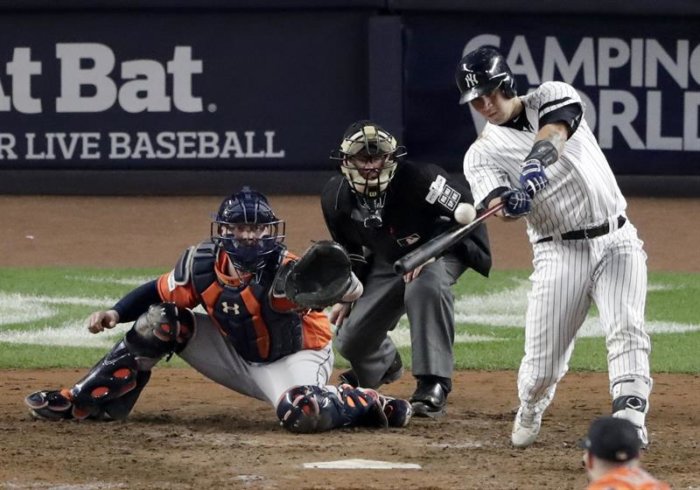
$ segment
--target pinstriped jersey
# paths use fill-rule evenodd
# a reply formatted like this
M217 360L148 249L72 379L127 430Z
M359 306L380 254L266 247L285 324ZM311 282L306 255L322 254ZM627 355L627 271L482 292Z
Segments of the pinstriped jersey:
M550 184L535 196L531 213L526 217L530 241L534 242L541 238L599 225L611 218L624 213L626 205L608 162L586 122L582 117L578 126L562 119L574 130L558 160L545 169ZM525 110L511 122L498 126L487 122L479 138L471 145L464 158L464 173L472 188L475 202L485 206L483 202L496 188L518 188L521 165L531 150L540 124L557 121L557 112L573 104L580 106L582 115L584 105L574 87L562 82L546 82L533 92L521 97Z

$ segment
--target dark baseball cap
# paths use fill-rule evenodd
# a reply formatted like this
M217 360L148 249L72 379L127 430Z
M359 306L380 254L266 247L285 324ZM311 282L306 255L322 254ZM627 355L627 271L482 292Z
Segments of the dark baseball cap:
M625 419L606 416L594 420L590 426L587 436L581 440L579 445L597 457L611 462L625 462L638 457L642 443L639 437L637 429L634 424Z

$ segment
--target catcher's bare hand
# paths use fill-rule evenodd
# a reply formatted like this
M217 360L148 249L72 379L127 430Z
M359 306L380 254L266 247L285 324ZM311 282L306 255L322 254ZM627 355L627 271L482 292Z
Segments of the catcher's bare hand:
M336 303L332 308L328 316L330 322L337 327L341 326L344 320L350 312L351 306L349 303Z
M105 311L98 311L91 314L87 321L88 329L91 333L95 334L101 332L106 329L110 329L115 327L119 321L119 314L114 310L109 310Z

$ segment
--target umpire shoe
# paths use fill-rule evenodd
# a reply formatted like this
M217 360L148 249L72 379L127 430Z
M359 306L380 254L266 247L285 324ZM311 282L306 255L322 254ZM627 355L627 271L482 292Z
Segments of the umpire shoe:
M401 357L398 351L397 351L394 359L377 386L378 387L384 384L389 384L401 378L404 373L403 365ZM350 369L340 374L339 379L342 384L348 384L354 387L359 387L360 385L357 375L353 369Z
M511 436L512 444L517 448L525 448L533 444L537 438L541 427L541 422L543 413L530 409L526 405L521 405L516 415L514 422Z
M432 379L419 378L417 388L410 400L415 415L421 417L427 417L436 418L445 414L445 408L447 401L447 394L441 383Z

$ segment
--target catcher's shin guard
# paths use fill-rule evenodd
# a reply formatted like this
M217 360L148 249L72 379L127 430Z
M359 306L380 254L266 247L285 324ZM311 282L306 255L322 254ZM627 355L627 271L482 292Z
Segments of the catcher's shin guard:
M127 417L150 378L152 367L164 356L181 350L191 335L194 324L192 314L187 310L178 310L174 304L164 303L158 305L154 305L136 321L123 340L119 342L77 383L70 390L52 391L41 391L28 396L25 401L35 416L52 420L63 418L72 418L123 419Z
M26 397L25 401L34 417L50 420L97 418L125 418L136 400L132 395L133 401L124 414L124 401L114 405L114 416L111 409L113 401L134 391L139 394L151 374L147 370L139 376L137 361L127 348L124 341L120 341L82 379L71 388L52 391L46 390L36 392Z

